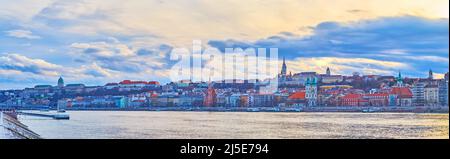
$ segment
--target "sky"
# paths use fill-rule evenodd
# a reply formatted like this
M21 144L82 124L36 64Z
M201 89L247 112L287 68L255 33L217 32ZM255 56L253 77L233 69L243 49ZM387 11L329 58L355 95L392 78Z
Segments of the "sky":
M426 77L431 68L438 79L449 70L449 0L338 0L331 2L327 0L221 0L214 1L206 0L135 0L126 2L117 0L0 0L0 89L18 89L43 84L55 85L61 75L67 83L83 83L89 85L103 85L109 82L117 82L125 79L168 82L171 68L176 62L170 59L170 53L175 48L192 48L192 40L201 40L203 48L215 48L222 51L227 47L254 48L279 48L279 57L286 57L289 72L312 71L324 73L327 67L331 67L332 73L348 75L352 73L394 75L401 71L404 75L414 77Z

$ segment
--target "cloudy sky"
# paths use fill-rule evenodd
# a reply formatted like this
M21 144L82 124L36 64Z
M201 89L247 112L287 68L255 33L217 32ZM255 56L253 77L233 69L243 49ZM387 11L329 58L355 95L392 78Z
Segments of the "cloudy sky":
M279 48L279 54L287 59L289 70L293 72L310 71L324 72L327 66L335 73L346 74L352 73L393 75L400 71L409 76L426 77L428 69L433 69L437 78L448 72L449 66L449 0L337 0L332 3L328 0L222 0L218 1L204 0L134 0L126 2L119 0L0 0L0 89L12 89L30 87L39 84L55 84L59 76L63 76L67 83L84 83L90 85L102 85L108 82L116 82L123 79L168 81L169 70L175 62L170 60L170 53L173 48L192 47L192 40L202 40L204 47L212 47L222 50L227 47L238 47Z

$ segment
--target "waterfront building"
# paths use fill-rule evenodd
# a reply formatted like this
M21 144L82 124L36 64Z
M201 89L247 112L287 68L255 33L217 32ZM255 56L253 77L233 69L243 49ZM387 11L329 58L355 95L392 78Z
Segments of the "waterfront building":
M143 94L133 94L128 96L128 107L137 108L146 106L148 101L146 96L145 93L141 93Z
M405 87L401 73L400 72L398 76L396 79L397 83L396 86L392 87L390 93L390 98L391 102L390 103L394 106L412 106L413 102L413 93L410 88L406 87Z
M228 102L230 94L231 93L220 93L222 94L218 94L216 98L217 99L216 104L219 107L223 107L227 106L227 104L229 101Z
M413 94L409 88L405 87L393 87L390 94L395 95L395 104L396 102L395 106L412 106L413 102Z
M85 97L78 97L70 99L64 99L58 100L57 105L57 107L74 108L84 108L95 107L99 107L102 105L98 105L93 103L94 99L95 98L87 96ZM105 98L103 97L96 97L99 98Z
M375 93L371 94L365 94L363 98L368 100L368 105L371 106L388 106L389 104L389 94L387 93Z
M315 78L307 78L305 86L306 94L306 99L308 104L306 105L311 106L316 106L317 104L318 93L317 78L313 77Z
M152 102L152 106L159 107L171 107L175 106L175 99L179 97L176 95L166 94L168 95L162 95L158 96L158 98L153 99Z
M249 106L254 107L270 107L275 105L274 101L275 97L273 94L253 94L249 96Z
M425 85L424 91L425 105L430 106L437 106L439 103L439 89L437 85L427 85L426 87Z
M231 107L240 107L241 105L241 94L239 93L234 93L236 94L232 94L229 98L227 105Z
M395 94L391 94L393 93L389 94L389 106L393 106L391 107L397 106L397 95Z
M216 102L217 102L216 97L217 99L217 95L212 83L210 83L205 97L203 105L206 107L211 107L215 106Z
M351 93L350 94L346 94L346 95L342 97L341 102L341 106L367 106L369 101L363 98L363 95L359 94L355 94Z
M304 91L300 91L295 93L294 93L288 97L287 102L287 106L299 107L306 106L306 92Z
M424 106L426 102L425 89L425 83L420 82L415 84L414 85L412 89L413 97L413 105L416 106Z
M192 96L182 95L184 96L179 96L179 97L174 99L174 106L183 107L190 107L194 106L198 107L203 105L204 99L202 96ZM214 105L212 106L216 106L218 105Z
M274 98L275 102L273 103L277 104L277 106L281 107L286 106L289 95L289 93L285 92L278 92L274 94Z
M128 107L128 101L127 97L123 96L116 96L112 97L112 98L114 102L115 107L118 108L123 109Z
M249 107L250 105L249 95L247 94L242 94L240 97L240 106L243 107Z
M5 100L7 101L4 103L5 108L6 107L23 107L25 106L25 102L21 99L14 98L12 99Z
M449 95L448 97L449 91L448 86L449 88L448 78L445 78L445 79L440 82L438 86L439 88L439 104L443 106L449 106L448 99L449 101ZM446 74L447 76L448 77L448 73Z
M61 99L57 101L57 106L58 110L64 110L68 108L72 108L72 103L70 99Z

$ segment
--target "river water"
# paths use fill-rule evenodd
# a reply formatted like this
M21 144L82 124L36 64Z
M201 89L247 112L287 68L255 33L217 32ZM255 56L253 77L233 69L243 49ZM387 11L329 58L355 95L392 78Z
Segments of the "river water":
M417 138L449 138L449 114L384 113L291 113L257 112L161 112L139 111L70 111L71 120L56 120L38 117L20 116L20 121L29 126L29 128L39 134L44 138L57 139L61 138L66 139L164 139L253 139L333 139L340 138L349 139L396 138L400 139Z

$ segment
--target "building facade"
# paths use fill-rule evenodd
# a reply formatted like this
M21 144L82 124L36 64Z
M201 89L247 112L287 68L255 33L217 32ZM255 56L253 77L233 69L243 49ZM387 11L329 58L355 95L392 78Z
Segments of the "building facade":
M413 86L412 90L413 96L413 100L414 106L424 106L425 104L425 83L417 83Z
M317 82L317 78L307 78L306 82L305 83L306 97L305 97L307 101L307 106L312 106L310 107L317 106L318 90Z
M425 105L428 106L437 106L439 103L439 90L438 86L434 85L427 85L424 89Z
M449 95L449 91L448 87L449 87L448 79L446 79L442 80L439 84L438 89L439 87L439 104L443 106L449 106L449 101L448 103L449 98L448 93Z

